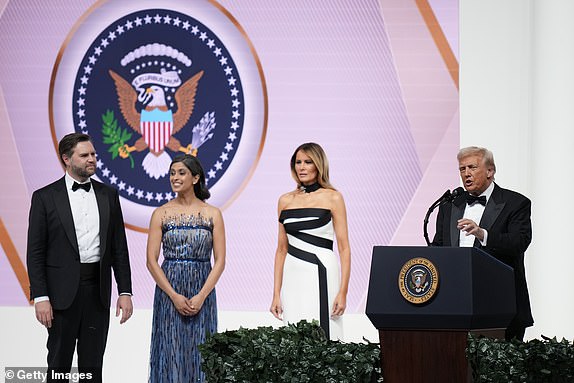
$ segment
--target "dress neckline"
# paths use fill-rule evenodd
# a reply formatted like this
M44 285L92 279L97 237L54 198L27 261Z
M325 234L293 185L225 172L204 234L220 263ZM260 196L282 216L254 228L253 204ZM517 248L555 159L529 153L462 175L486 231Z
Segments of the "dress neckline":
M287 211L304 210L315 210L328 211L330 212L331 210L327 208L311 207L304 207L300 208L293 208L283 209L280 211Z
M196 226L202 226L213 227L213 218L205 215L200 212L193 212L191 213L186 213L166 214L162 219L162 226L170 226L174 227L181 226L185 227Z

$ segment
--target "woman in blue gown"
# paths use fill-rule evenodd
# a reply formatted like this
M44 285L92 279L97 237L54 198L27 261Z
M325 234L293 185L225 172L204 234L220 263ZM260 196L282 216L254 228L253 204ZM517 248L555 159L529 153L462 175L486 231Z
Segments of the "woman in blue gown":
M166 383L203 382L205 378L201 368L201 356L197 346L204 342L207 334L214 333L217 329L217 315L215 286L224 269L225 261L225 235L223 218L219 209L204 202L211 195L206 187L204 172L198 160L190 155L184 155L175 158L170 166L170 183L176 197L153 212L150 224L147 248L147 266L157 285L154 298L150 361L150 383ZM160 248L163 252L163 261L160 268L159 262ZM214 257L213 268L211 264L211 256L212 252Z

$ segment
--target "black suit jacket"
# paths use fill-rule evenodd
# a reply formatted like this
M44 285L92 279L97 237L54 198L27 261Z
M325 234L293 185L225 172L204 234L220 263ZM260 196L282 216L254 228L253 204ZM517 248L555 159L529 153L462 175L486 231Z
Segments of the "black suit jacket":
M58 310L66 309L71 305L78 290L80 278L80 259L75 229L64 177L57 181L38 190L33 193L30 210L27 249L27 265L30 282L31 299L41 296L49 296L52 307ZM113 269L119 292L131 294L131 273L123 219L117 191L99 182L91 180L96 197L99 212L100 228L100 299L105 308L109 308L111 297L111 270Z
M477 239L473 245L482 249L514 269L517 308L516 321L526 327L531 326L533 322L525 274L524 261L524 253L530 244L532 236L531 221L531 200L516 192L501 188L495 184L492 194L488 201L479 225L488 232L487 245L483 247ZM432 243L435 246L459 246L459 231L457 227L457 221L463 217L466 204L466 192L455 199L452 204L448 203L441 206L437 217L436 228L436 233Z

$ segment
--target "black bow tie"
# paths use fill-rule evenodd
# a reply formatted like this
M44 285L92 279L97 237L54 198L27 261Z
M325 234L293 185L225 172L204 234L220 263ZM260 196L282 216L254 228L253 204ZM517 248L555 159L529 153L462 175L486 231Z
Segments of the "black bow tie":
M72 191L74 191L74 192L79 189L83 189L87 192L89 192L91 187L91 182L82 183L74 182L73 186L72 187Z
M486 201L486 196L482 195L483 196L476 196L469 194L468 193L466 200L468 205L471 205L477 202L484 206L486 205L487 199Z

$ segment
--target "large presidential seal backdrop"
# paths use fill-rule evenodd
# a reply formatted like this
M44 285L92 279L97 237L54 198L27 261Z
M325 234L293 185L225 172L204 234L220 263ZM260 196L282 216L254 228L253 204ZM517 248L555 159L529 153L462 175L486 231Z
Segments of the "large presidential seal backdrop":
M74 27L63 44L54 67L50 97L51 125L55 144L59 137L73 131L86 133L92 136L98 156L97 179L119 189L127 226L139 230L146 230L152 210L174 197L170 189L168 171L172 158L183 153L197 155L206 172L206 180L212 194L209 202L217 206L226 206L240 193L255 168L263 147L266 127L267 101L262 68L254 48L245 32L234 18L217 3L205 1L188 2L164 1L159 8L155 1L101 1L89 9Z

